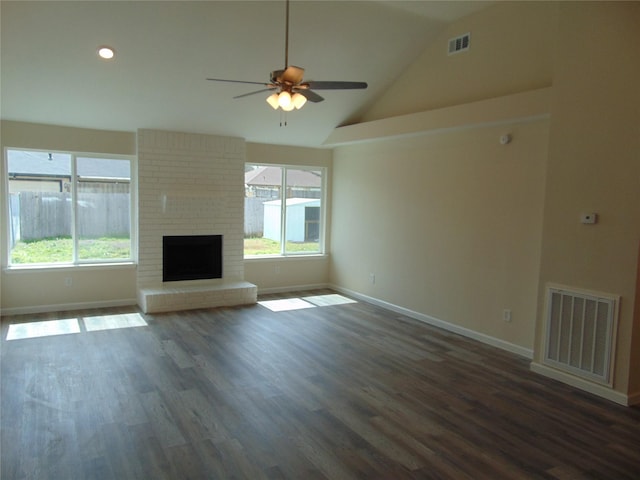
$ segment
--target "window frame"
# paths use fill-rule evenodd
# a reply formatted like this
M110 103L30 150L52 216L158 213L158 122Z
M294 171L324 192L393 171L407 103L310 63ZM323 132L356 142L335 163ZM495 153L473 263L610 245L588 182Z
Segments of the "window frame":
M6 269L45 269L54 268L85 267L95 265L114 265L137 264L137 226L138 222L137 195L137 157L133 155L106 153L84 152L66 150L14 147L5 147L3 153L3 177L4 191L3 200L5 204L4 213L5 217L4 226L6 231L5 238L6 249L4 263ZM11 222L9 197L10 193L9 151L17 151L47 153L66 155L70 156L71 232L71 237L73 245L71 262L11 263L10 233L9 222ZM108 259L79 259L79 252L78 219L77 211L79 202L78 193L78 182L82 180L77 174L78 158L86 159L119 160L125 160L129 162L129 229L130 253L128 258Z
M301 257L324 256L326 253L325 244L327 209L327 200L328 168L324 166L312 165L285 164L250 162L245 162L245 167L249 166L254 167L276 167L281 169L280 188L280 199L281 203L280 208L280 252L276 254L246 255L243 248L243 258L247 260L277 258L289 257L290 258ZM311 252L286 252L286 233L287 211L286 204L287 174L288 170L321 171L320 194L320 218L318 250ZM244 198L246 198L246 190L247 186L245 184L245 193ZM245 237L243 231L243 242Z

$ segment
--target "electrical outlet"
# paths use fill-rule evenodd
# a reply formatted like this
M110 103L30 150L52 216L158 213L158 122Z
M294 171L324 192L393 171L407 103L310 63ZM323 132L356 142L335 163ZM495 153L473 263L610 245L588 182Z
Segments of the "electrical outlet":
M375 275L374 273L370 273L369 276L369 280L371 284L375 284L375 279L376 281Z
M503 312L503 320L506 322L511 322L512 318L512 313L510 309L504 309Z
M65 277L64 282L65 287L71 287L73 282L71 277Z

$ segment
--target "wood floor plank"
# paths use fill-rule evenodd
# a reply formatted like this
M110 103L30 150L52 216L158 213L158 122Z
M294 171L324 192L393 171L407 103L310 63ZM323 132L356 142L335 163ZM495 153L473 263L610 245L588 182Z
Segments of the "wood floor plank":
M361 301L277 313L259 305L145 315L130 307L2 317L0 363L1 479L155 479L416 479L465 480L590 479L639 480L640 474L640 407L623 407L530 372L528 360ZM30 324L23 331L37 330L37 322L60 319L79 323L79 333L6 340L10 324ZM100 317L108 317L108 329L93 328ZM303 292L300 296L336 294L326 290ZM273 294L260 299L286 299L289 294Z
M188 436L196 441L208 439L215 443L228 441L232 438L230 434L219 419L222 410L215 408L210 396L208 399L200 390L194 389L178 392L181 402L179 406L182 410L182 415L187 419L183 421L189 425L188 430L192 433Z
M161 442L152 426L147 423L128 426L131 442L131 449L129 454L135 458L140 467L140 475L134 478L147 479L172 479L173 466L170 461L168 454L168 450L162 447Z
M141 395L141 401L149 419L151 425L156 434L156 436L162 446L165 448L186 444L186 440L177 425L168 405L158 391L149 392Z

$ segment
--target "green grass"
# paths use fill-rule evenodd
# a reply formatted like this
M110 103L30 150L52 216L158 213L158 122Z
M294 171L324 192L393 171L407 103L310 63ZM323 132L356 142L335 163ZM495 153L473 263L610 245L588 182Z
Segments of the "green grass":
M11 264L58 263L67 263L73 261L73 243L71 238L61 237L57 238L49 238L33 241L19 241L11 251ZM130 257L130 240L126 238L100 238L81 240L79 248L79 259L84 260L126 259Z
M17 242L11 253L11 264L60 263L67 263L73 261L73 243L71 238L63 237L59 238L49 238L36 241ZM80 241L79 259L86 260L126 259L130 257L129 238L100 238ZM244 256L267 255L280 255L280 243L269 239L261 238L244 238ZM316 242L307 242L303 243L287 242L286 249L287 253L318 253L320 245Z
M244 238L244 256L267 255L277 255L281 253L281 248L280 243L270 239L262 238ZM319 244L316 242L307 242L303 243L291 242L287 242L286 247L287 253L301 253L305 252L314 253L319 253Z

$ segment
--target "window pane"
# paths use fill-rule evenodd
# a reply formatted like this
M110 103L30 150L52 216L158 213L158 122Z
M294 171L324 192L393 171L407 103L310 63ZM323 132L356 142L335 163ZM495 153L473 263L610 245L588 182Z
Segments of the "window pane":
M71 203L71 156L66 154L11 150L7 150L9 200L9 230L10 264L59 263L68 263L73 261L73 255Z
M247 165L245 173L245 221L244 256L278 254L282 253L281 240L281 204L282 168L274 166Z
M322 186L322 172L319 170L287 169L286 180L286 242L285 253L315 253L320 252L321 218Z
M129 259L131 255L130 214L130 173L131 169L129 160L88 158L77 157L77 211L78 259L82 261L97 260Z

